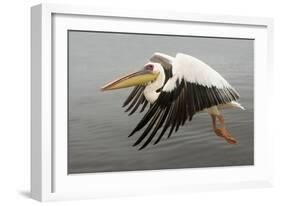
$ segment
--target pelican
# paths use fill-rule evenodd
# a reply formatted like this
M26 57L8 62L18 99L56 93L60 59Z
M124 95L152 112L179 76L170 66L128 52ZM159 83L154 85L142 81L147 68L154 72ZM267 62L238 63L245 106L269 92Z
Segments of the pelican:
M187 120L191 121L194 115L199 112L207 112L211 118L212 129L217 136L221 137L230 144L235 144L237 141L226 129L223 116L221 110L229 108L239 108L245 110L237 101L239 97L238 93L219 73L202 61L190 55L179 53L174 57L158 52L153 54L148 63L139 71L126 75L103 86L100 90L105 91L135 86L122 106L127 107L126 112L130 112L129 115L134 113L141 106L140 112L143 112L148 104L150 106L146 113L137 125L129 135L131 136L145 127L144 130L133 146L141 145L139 150L144 148L153 140L156 145L168 130L167 138L171 137L172 134L178 131L179 127L184 125ZM218 128L217 121L220 123Z

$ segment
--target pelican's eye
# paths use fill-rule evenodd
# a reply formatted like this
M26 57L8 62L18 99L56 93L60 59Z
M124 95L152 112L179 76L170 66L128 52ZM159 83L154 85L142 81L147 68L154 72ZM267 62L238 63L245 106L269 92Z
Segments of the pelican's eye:
M153 71L154 66L151 64L149 64L145 66L145 70Z

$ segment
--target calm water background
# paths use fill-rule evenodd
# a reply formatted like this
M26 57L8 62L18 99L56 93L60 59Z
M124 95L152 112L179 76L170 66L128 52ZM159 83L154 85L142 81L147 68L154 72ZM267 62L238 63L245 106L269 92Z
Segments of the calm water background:
M250 165L254 164L253 101L253 40L237 39L208 38L148 35L123 34L69 31L69 94L68 173L74 173L140 170L178 168ZM238 109L224 110L223 112L228 130L239 142L235 145L230 145L213 133L211 127L211 119L207 113L196 114L191 122L182 127L168 141L165 137L158 145L149 145L146 149L139 151L132 145L141 133L137 133L131 138L127 137L145 113L137 113L128 117L121 105L132 89L126 89L109 92L101 92L100 87L106 83L126 73L140 69L148 60L151 55L158 51L174 56L179 52L185 53L196 57L204 61L217 71L233 86L237 89L241 97L239 101L247 109L243 111Z

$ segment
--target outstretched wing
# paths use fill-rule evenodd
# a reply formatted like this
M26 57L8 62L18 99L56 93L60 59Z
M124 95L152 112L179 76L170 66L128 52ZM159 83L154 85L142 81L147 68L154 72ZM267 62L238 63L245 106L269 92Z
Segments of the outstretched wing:
M162 129L158 137L154 142L154 145L158 143L169 128L168 139L172 133L177 131L187 120L191 121L193 116L197 112L213 106L230 102L239 98L239 96L235 89L230 86L225 79L214 70L204 63L193 57L182 54L178 54L173 63L173 77L168 80L161 92L157 100L153 104L139 123L129 136L140 130L146 126L146 127L142 134L135 143L134 146L138 145L143 142L144 142L140 148L141 149L145 148L154 138L158 130L162 127Z

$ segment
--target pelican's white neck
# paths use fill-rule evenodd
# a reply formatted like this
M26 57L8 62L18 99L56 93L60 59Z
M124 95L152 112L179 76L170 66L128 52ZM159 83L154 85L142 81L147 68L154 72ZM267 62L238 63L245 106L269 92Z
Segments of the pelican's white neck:
M164 86L165 80L165 74L164 70L161 65L160 67L158 67L159 74L156 80L146 86L144 91L144 95L148 102L153 103L156 101L160 93L161 92L157 92L157 90Z

